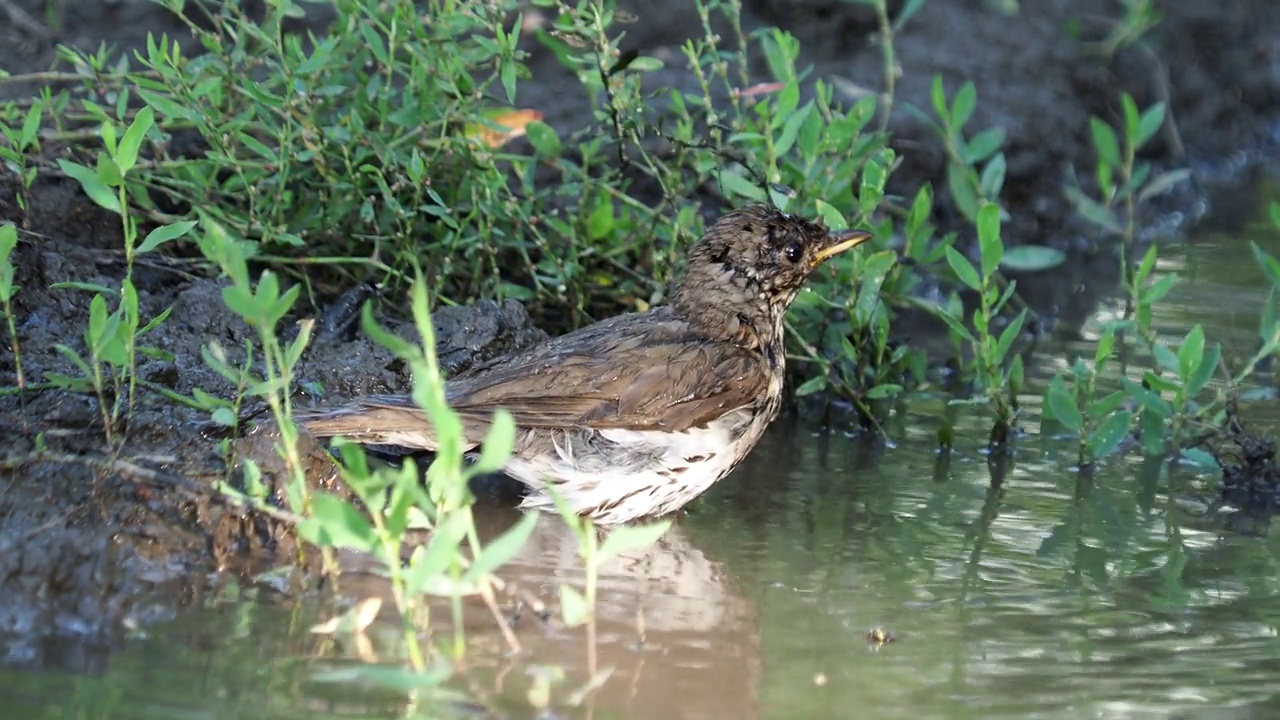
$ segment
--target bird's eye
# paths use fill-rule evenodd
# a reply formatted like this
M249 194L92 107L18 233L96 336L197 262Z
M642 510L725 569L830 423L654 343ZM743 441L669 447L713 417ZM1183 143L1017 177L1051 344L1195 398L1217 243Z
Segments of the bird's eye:
M784 253L787 260L792 263L798 263L801 259L803 255L803 248L798 242L792 242L787 245L784 250Z

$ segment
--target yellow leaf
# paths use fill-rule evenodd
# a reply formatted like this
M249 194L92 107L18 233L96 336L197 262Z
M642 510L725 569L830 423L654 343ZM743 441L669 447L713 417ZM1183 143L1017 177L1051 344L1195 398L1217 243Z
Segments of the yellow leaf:
M532 122L542 120L544 116L540 111L529 109L505 109L486 114L486 123L472 123L467 125L466 136L478 138L489 147L495 149L518 137L525 135L527 125Z

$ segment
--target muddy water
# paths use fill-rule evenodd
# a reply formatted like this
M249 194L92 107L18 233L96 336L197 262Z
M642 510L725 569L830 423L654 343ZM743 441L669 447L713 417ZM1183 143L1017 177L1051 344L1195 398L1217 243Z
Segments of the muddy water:
M592 654L583 631L542 622L526 609L515 626L525 653L511 658L489 617L469 614L469 662L442 693L411 707L397 694L317 681L321 673L366 658L392 656L395 644L389 625L375 625L368 646L312 635L307 629L330 610L320 602L282 603L265 587L220 589L154 605L152 621L116 647L42 643L0 669L0 717L536 717L528 692L538 675L564 672L550 693L561 717L724 718L884 718L1270 717L1280 710L1280 547L1269 537L1236 533L1205 510L1215 497L1216 476L1127 454L1084 474L1074 467L1071 443L1042 435L1033 420L1010 463L993 467L977 446L987 430L981 410L965 411L956 435L964 440L947 461L934 451L934 434L943 399L920 395L891 420L889 446L835 432L819 435L797 421L775 427L746 464L685 514L655 548L613 561L603 569L597 640ZM1185 278L1160 307L1161 331L1173 338L1200 321L1231 359L1249 355L1256 341L1257 307L1265 296L1246 244L1238 236L1204 236L1166 251L1161 269ZM503 574L552 604L561 583L582 584L573 539L548 515L525 551ZM1245 409L1259 432L1280 434L1280 404L1272 400ZM1111 309L1104 307L1041 371L1088 345ZM575 708L565 706L588 677L591 662L613 676ZM517 515L491 508L480 515L483 527L496 532ZM1280 238L1257 227L1249 234L1278 254ZM868 639L874 629L894 638L885 645ZM1030 395L1022 403L1037 417L1039 399Z

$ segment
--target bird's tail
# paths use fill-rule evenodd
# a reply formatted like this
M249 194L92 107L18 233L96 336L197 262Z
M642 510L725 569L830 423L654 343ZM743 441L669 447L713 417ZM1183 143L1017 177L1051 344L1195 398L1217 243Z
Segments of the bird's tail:
M366 403L360 403L344 407L317 411L295 411L293 419L315 437L324 438L340 436L364 445L390 445L419 450L435 451L437 443L431 424L419 409L411 407L391 407Z

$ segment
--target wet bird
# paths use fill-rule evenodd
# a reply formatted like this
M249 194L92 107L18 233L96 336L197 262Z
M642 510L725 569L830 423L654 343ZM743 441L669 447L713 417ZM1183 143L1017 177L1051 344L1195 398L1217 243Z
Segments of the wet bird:
M518 430L513 452L503 471L529 487L521 507L553 509L547 483L578 513L603 524L663 515L680 509L734 469L752 449L780 409L784 374L784 320L786 311L812 271L824 261L867 240L871 234L857 230L830 231L823 225L761 205L725 213L690 250L685 273L671 293L670 304L601 321L475 368L446 381L446 401L461 417L469 450L479 446L498 406L512 413ZM367 396L346 407L298 415L300 422L316 437L342 436L360 443L433 451L436 443L429 421L409 396Z

